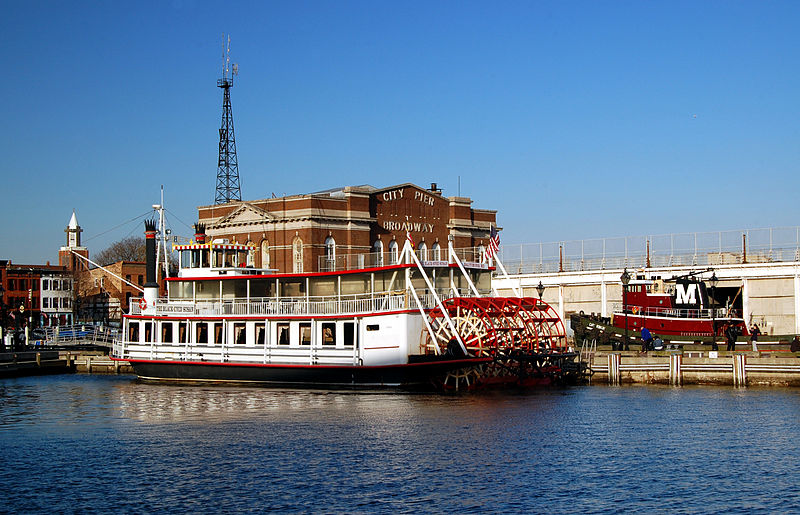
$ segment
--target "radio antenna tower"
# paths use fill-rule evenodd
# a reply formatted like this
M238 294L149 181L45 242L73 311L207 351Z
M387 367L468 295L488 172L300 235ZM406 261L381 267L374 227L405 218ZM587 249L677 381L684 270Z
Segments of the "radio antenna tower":
M218 79L217 86L223 89L223 109L221 125L219 131L219 153L215 200L215 204L221 204L236 200L241 202L241 193L234 130L233 117L230 98L230 89L233 85L233 76L238 75L238 64L230 65L230 38L228 34L226 50L225 34L223 32L222 51L222 78Z

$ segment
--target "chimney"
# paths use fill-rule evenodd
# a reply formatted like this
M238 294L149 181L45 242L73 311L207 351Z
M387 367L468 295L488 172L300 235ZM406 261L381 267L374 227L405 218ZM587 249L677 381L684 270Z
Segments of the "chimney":
M438 188L438 184L434 182L432 182L430 187L430 191L437 194L441 194L442 190Z

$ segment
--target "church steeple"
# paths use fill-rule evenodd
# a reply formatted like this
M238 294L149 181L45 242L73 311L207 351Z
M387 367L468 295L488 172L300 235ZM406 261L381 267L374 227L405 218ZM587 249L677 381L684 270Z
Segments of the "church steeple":
M78 223L74 209L65 232L67 236L66 246L62 246L59 251L59 265L64 266L69 270L75 271L88 269L86 262L75 255L78 254L88 259L88 248L81 246L81 236L82 230Z
M74 210L73 211L69 223L65 231L67 234L67 247L73 248L81 246L80 239L81 239L80 235L82 230L78 224L76 214Z

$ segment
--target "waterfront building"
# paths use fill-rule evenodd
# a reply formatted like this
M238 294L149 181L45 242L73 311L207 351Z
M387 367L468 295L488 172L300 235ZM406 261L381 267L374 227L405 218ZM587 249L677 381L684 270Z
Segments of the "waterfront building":
M469 261L480 261L489 237L491 226L496 224L496 211L471 208L471 198L457 196L445 197L434 182L429 189L408 183L380 188L367 185L343 187L312 193L248 201L233 201L221 204L198 207L198 218L211 239L253 245L246 265L258 268L269 268L284 273L299 273L357 267L360 263L349 263L350 256L369 254L369 258L388 263L395 262L408 234L424 260L436 261L446 259L448 240L452 240L454 248L475 248L476 255L463 257Z
M72 322L72 305L74 293L72 275L65 267L49 264L42 265L14 264L9 260L0 260L0 325L4 328L21 328L25 326L33 327L68 324Z
M141 291L127 283L143 286L146 266L144 262L128 261L118 261L110 264L103 264L103 268L94 267L78 274L78 318L82 321L99 323L120 322L123 313L129 311L131 297L140 297Z

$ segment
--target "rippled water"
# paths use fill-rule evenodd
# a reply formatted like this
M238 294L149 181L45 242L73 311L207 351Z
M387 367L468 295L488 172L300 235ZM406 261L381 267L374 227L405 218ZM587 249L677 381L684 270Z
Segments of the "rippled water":
M620 512L743 513L800 511L800 390L596 386L544 391L447 396L411 394L337 393L249 388L140 385L132 376L67 375L3 380L0 385L0 512L194 512L213 513L260 512L521 512Z

